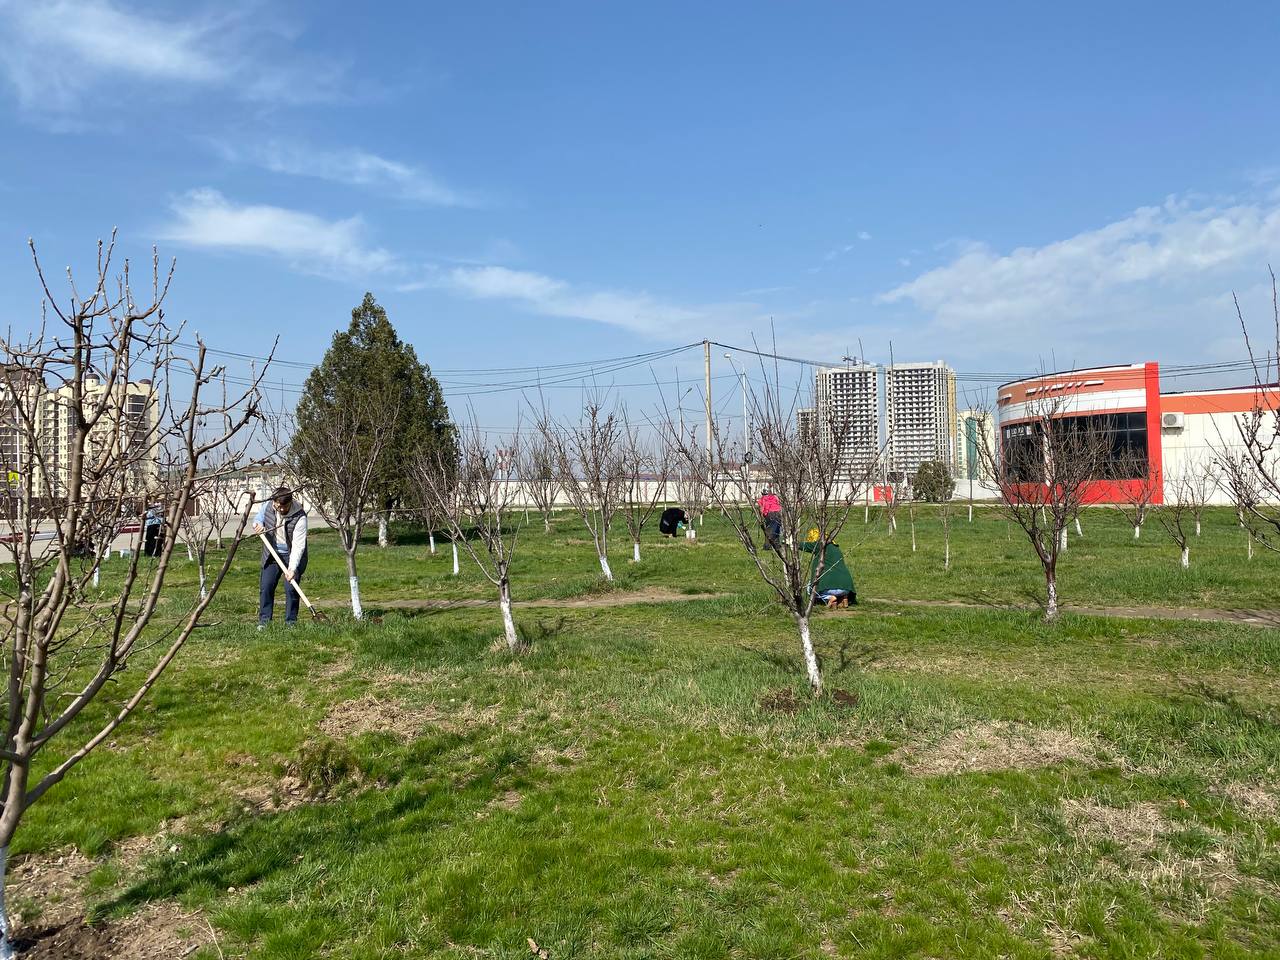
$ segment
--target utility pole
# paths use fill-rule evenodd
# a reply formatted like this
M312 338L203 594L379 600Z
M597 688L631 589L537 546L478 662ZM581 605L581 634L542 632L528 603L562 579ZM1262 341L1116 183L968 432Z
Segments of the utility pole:
M710 340L704 340L705 384L706 416L706 449L709 468L712 458L712 408Z
M746 390L745 367L739 372L740 388L742 393L743 425L743 455L744 473L748 490L750 490L750 472L751 440L748 417L748 400ZM732 356L726 352L724 356L731 366L736 369Z

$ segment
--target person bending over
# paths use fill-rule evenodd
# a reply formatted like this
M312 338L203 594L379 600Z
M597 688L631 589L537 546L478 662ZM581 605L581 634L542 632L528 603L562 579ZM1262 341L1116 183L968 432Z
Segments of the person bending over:
M822 569L815 582L819 559L818 544L819 534L816 529L810 529L806 543L799 544L801 550L814 555L809 574L809 588L813 591L816 600L828 607L846 607L857 602L856 588L849 568L838 545L830 542L822 552Z
M288 487L282 486L275 490L256 518L253 529L257 533L265 533L288 569L283 571L264 544L260 581L259 629L265 628L273 618L275 590L283 574L286 581L285 602L285 623L289 625L296 623L299 609L299 595L294 585L299 582L306 569L308 559L307 540L307 514Z

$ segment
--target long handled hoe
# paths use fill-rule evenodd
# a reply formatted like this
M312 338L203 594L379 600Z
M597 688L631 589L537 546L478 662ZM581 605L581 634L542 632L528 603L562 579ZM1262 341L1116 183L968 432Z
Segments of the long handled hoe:
M327 617L320 611L316 609L303 591L299 583L295 581L291 584L316 622L327 622ZM288 568L264 532L259 532L258 536L282 572L287 572Z

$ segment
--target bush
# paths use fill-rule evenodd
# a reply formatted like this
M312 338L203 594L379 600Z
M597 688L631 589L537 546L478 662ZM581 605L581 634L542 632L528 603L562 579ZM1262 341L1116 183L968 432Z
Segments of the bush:
M947 465L941 461L932 461L921 464L912 482L913 499L930 502L943 502L951 499L955 485Z

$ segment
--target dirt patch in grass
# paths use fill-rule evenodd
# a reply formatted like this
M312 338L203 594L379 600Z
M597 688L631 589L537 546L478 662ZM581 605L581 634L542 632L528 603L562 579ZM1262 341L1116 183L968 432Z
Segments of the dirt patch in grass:
M212 930L199 912L186 912L172 904L151 904L124 920L88 925L80 917L56 927L48 927L19 938L23 948L20 956L25 960L176 960L194 953L197 948L216 942Z
M783 687L770 692L760 699L760 706L763 711L787 714L793 714L799 711L801 704L794 691L790 688Z
M1280 793L1273 789L1269 789L1259 784L1232 782L1221 787L1219 792L1230 800L1248 816L1258 818L1277 817L1280 813Z
M1116 864L1125 874L1135 878L1145 886L1160 888L1169 893L1181 895L1189 882L1202 886L1207 901L1232 890L1243 881L1230 852L1217 838L1200 853L1193 855L1179 851L1171 841L1180 829L1180 825L1168 819L1157 803L1140 802L1120 807L1106 806L1090 799L1062 801L1061 808L1064 818L1079 838L1092 843L1109 842L1121 851L1120 862Z
M1081 800L1067 799L1061 804L1064 817L1080 836L1093 840L1107 839L1132 853L1147 853L1156 847L1163 836L1171 832L1173 828L1158 804L1147 802L1136 803L1123 807L1106 806L1089 799Z
M856 693L841 689L836 689L831 692L831 697L835 704L840 707L846 709L852 709L857 707L860 701L860 696Z
M171 903L151 903L129 917L90 926L85 923L86 901L85 890L89 875L99 864L71 848L53 856L26 856L13 867L8 889L22 960L166 960L183 957L214 941L213 932L200 912L188 912ZM134 838L116 846L116 859L128 866L153 850L162 836Z
M238 792L237 797L242 807L248 812L261 813L277 813L293 809L303 804L318 799L306 787L301 778L287 773L274 783L253 785Z
M336 704L329 710L319 724L320 732L337 741L369 733L386 733L403 740L412 739L429 726L452 733L493 722L498 712L497 706L477 707L468 701L440 706L428 704L408 704L396 698L369 694L361 698Z
M1097 744L1064 730L1009 724L981 723L955 730L936 743L922 747L908 747L901 758L906 769L917 775L932 776L1013 769L1034 769L1074 761L1088 764L1095 760L1099 751Z

